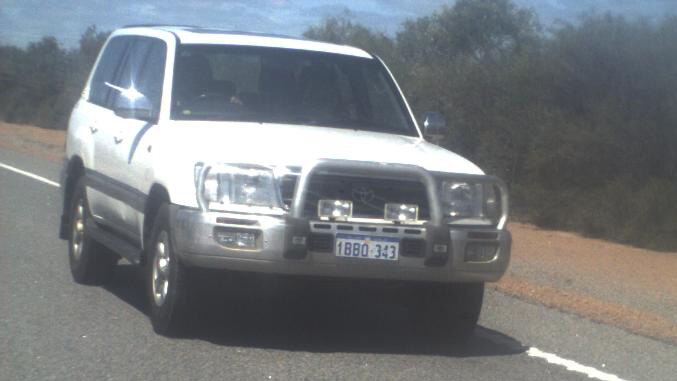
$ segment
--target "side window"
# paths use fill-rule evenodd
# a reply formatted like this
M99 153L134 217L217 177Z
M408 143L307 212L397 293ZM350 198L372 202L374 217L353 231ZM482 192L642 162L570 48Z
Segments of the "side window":
M162 41L154 38L144 37L135 37L120 71L112 83L117 86L126 89L134 88L139 92L147 97L151 104L153 111L156 115L159 111L162 94L164 76L166 53L166 44ZM120 94L119 92L113 91L108 101L109 106L112 108Z
M105 82L112 83L115 77L131 38L123 36L120 37L115 37L109 41L95 70L90 86L89 101L100 106L107 107L107 102L111 88L105 85Z
M164 41L152 39L148 51L137 82L138 90L148 98L153 107L153 111L156 116L159 111L161 102L163 89L167 47Z

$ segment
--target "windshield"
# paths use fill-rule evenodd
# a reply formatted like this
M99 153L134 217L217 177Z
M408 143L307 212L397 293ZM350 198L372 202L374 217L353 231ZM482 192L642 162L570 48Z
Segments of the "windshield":
M248 121L271 123L301 124L354 129L418 136L416 129L405 111L404 104L390 77L378 60L337 54L277 48L212 45L181 45L175 63L174 86L172 106L172 118L178 120Z

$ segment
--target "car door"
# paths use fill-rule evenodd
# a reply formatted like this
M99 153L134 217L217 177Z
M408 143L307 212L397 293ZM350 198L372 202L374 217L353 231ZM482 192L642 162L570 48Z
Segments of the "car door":
M121 190L121 202L114 211L116 223L131 237L140 239L143 222L146 193L149 189L152 181L151 162L153 129L158 120L164 84L167 52L167 43L161 39L152 37L135 37L128 54L116 87L128 90L133 89L132 96L145 98L145 104L150 106L150 114L139 117L127 115L114 115L114 121L108 130L111 134L113 152L106 159L107 173L125 186ZM125 96L125 91L115 91L113 104L117 104Z
M133 38L129 36L118 36L110 39L106 44L88 85L87 101L82 103L80 115L84 115L84 120L81 120L81 124L86 126L81 134L87 135L91 150L89 156L84 158L86 170L88 204L94 218L98 223L110 224L114 217L111 213L113 200L103 180L106 170L108 158L112 155L113 149L107 129L114 114L111 105L111 89L105 84L112 82L119 73Z

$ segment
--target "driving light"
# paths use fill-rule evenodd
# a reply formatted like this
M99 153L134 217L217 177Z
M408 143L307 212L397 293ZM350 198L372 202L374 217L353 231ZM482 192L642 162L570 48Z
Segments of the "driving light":
M352 215L353 206L352 201L342 200L334 200L320 199L318 205L318 216L321 217L333 219L342 219L344 220L351 217Z
M384 213L384 219L386 220L398 222L412 222L418 220L418 213L419 209L418 205L412 204L386 203Z

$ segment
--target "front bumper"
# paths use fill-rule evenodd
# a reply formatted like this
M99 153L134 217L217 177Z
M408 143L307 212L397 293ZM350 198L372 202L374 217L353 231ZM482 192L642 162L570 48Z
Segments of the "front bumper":
M281 216L249 215L204 211L173 206L171 215L174 243L182 262L190 266L207 268L282 274L352 278L447 282L486 282L497 281L505 272L509 262L511 246L511 234L505 229L440 228L435 226L396 226L389 224L379 224L319 221ZM312 243L315 237L334 238L337 232L345 232L350 229L351 234L375 235L422 241L420 256L405 256L401 254L398 260L393 262L370 259L337 257L332 243L319 251ZM252 231L258 233L257 248L252 250L241 250L222 246L215 238L215 229L228 229L240 231ZM495 245L497 249L493 259L483 262L468 262L465 257L467 245L472 242ZM444 242L447 251L440 252L439 242ZM292 239L301 236L307 237L305 243Z
M289 213L280 215L242 214L209 211L204 201L198 198L200 209L172 208L172 224L174 244L182 261L191 266L258 272L317 276L420 281L457 282L476 282L497 281L505 272L509 262L512 235L505 229L508 211L507 190L501 181L490 176L444 174L455 179L498 184L501 190L502 217L494 228L486 227L481 228L451 227L445 221L441 211L436 179L431 173L415 165L373 163L342 160L321 160L313 164L304 166L299 175ZM380 220L339 222L316 220L304 213L305 200L309 190L310 178L317 173L339 174L348 173L355 176L372 177L405 178L417 181L425 186L429 205L429 220L421 225L403 226ZM401 252L398 261L389 261L335 256L334 251L335 236L339 231L343 233L359 234L394 238L400 240ZM257 238L256 249L242 250L223 246L214 238L221 229L254 232ZM468 261L466 255L469 246L489 245L495 248L494 255L479 261ZM412 239L418 248L407 255L402 251L405 241L410 248ZM201 185L208 170L201 170L198 182L198 194L202 194ZM324 238L324 247L319 247L315 243L318 237Z

